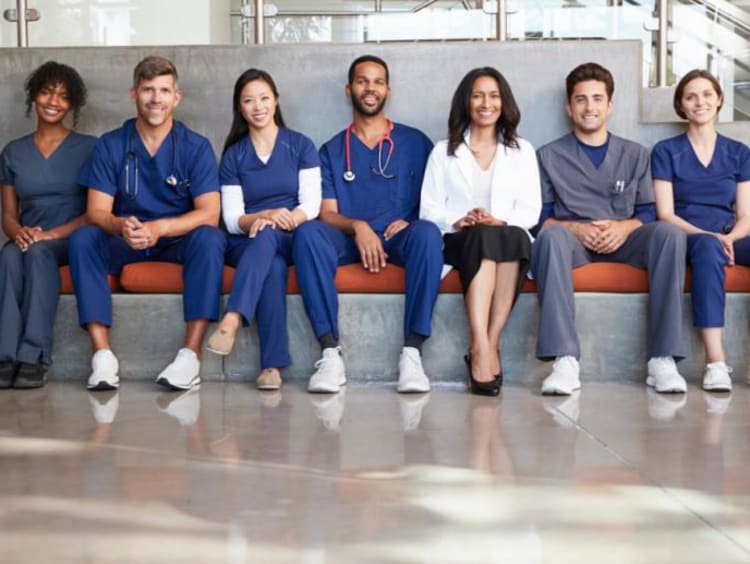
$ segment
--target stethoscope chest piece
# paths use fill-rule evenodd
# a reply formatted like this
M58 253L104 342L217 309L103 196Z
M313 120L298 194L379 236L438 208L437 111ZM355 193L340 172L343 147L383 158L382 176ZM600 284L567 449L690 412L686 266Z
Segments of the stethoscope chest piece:
M168 175L165 180L166 184L172 188L176 187L178 183L178 181L175 175L173 174Z
M345 171L343 175L343 179L348 182L352 182L356 177L355 173L350 169Z

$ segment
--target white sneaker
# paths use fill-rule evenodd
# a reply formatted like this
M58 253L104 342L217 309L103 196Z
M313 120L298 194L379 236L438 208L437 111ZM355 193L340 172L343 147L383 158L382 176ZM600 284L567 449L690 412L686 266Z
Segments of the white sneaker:
M728 392L732 390L732 384L730 375L733 369L723 362L707 363L703 378L703 389L707 391Z
M573 356L565 355L557 358L554 363L552 372L543 382L541 392L544 395L570 395L574 391L581 388L579 376L580 369L578 361Z
M420 395L399 396L399 403L402 427L403 431L412 431L417 429L421 421L423 410L430 398L429 394Z
M311 401L315 415L321 422L325 429L333 431L339 430L342 418L344 413L346 391L344 388L340 393L330 396L311 396Z
M339 392L341 386L346 384L345 368L341 353L341 347L332 347L323 349L321 357L315 364L316 371L311 377L308 384L308 391L315 393L334 393Z
M195 352L186 348L180 348L174 360L156 377L156 383L169 388L187 390L200 383L200 363Z
M399 378L397 390L400 393L422 393L430 391L430 385L429 380L423 369L420 353L416 347L402 347L402 349L399 361Z
M112 424L118 411L119 405L119 391L115 391L110 394L95 394L89 393L89 400L93 415L97 423L104 424Z
M685 380L678 371L673 357L652 357L647 364L647 370L648 374L646 383L660 393L685 393L687 390L687 385Z
M94 353L91 364L92 366L92 372L88 380L87 388L90 390L110 390L119 388L119 375L118 377L119 364L116 357L110 349L100 349Z
M165 392L157 398L157 404L162 412L167 414L177 419L182 426L189 426L195 423L198 419L200 411L200 397L199 392L200 386L196 386L177 395Z

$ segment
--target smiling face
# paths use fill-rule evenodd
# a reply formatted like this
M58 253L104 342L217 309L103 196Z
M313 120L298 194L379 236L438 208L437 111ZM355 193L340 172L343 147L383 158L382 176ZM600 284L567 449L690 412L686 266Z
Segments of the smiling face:
M274 118L278 104L278 100L274 95L271 86L263 80L259 79L248 82L243 88L240 95L238 109L250 128L259 130L274 124Z
M359 64L355 67L353 81L345 87L347 94L351 99L354 111L364 116L375 116L382 112L389 95L390 89L387 82L386 69L375 62L367 61Z
M502 110L502 101L499 86L494 78L487 76L480 76L474 82L471 92L469 103L469 112L472 127L486 127L491 126L494 128L500 118Z
M173 112L179 103L181 96L176 84L175 77L171 75L163 75L141 80L137 87L131 90L131 97L136 106L138 120L144 125L156 128L166 125L171 126Z
M34 103L37 115L39 120L49 124L61 123L71 108L71 104L68 95L68 91L66 85L61 82L56 84L48 84L39 90L34 99Z
M681 98L680 107L686 118L691 124L701 125L714 122L723 102L722 98L718 93L711 82L707 78L698 77L688 82L685 86Z
M566 110L573 124L574 132L584 136L589 136L605 132L607 120L612 110L612 101L607 95L605 82L596 80L588 80L576 83L566 106Z

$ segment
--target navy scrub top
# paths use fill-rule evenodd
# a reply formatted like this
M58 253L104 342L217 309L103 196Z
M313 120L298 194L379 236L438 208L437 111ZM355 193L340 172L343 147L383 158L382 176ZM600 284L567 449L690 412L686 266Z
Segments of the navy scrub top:
M729 232L735 223L735 205L737 186L739 182L750 180L750 149L744 144L718 134L713 155L707 167L700 162L686 134L684 134L658 142L651 153L653 178L672 182L675 214L699 228L711 232Z
M167 135L154 156L150 155L135 128L135 119L129 119L119 128L103 135L97 143L88 169L81 177L81 183L92 189L107 193L115 198L113 214L120 217L133 216L144 222L163 218L179 216L194 210L194 199L205 193L219 191L218 173L214 154L208 139L191 130L180 122L174 120L172 133ZM173 173L178 183L176 187L169 186L165 180Z
M395 177L387 178L379 174L380 165L385 165L390 146L386 140L379 158L378 144L370 150L354 133L350 135L351 167L357 178L348 183L343 177L346 167L345 143L346 129L321 146L320 153L323 199L337 199L339 213L347 217L363 220L377 233L382 233L394 221L403 219L409 222L418 219L419 201L426 163L433 146L428 137L417 129L394 122L391 134L394 146L393 154L384 172Z

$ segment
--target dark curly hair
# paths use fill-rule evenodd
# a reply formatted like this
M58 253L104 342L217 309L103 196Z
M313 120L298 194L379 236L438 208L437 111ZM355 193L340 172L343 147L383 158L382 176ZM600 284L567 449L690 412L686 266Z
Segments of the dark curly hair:
M47 61L29 74L25 81L24 86L26 94L26 117L30 116L32 105L40 91L47 87L62 84L66 87L69 100L73 115L73 125L77 125L80 109L86 104L87 91L83 80L77 71L70 66L53 61Z

